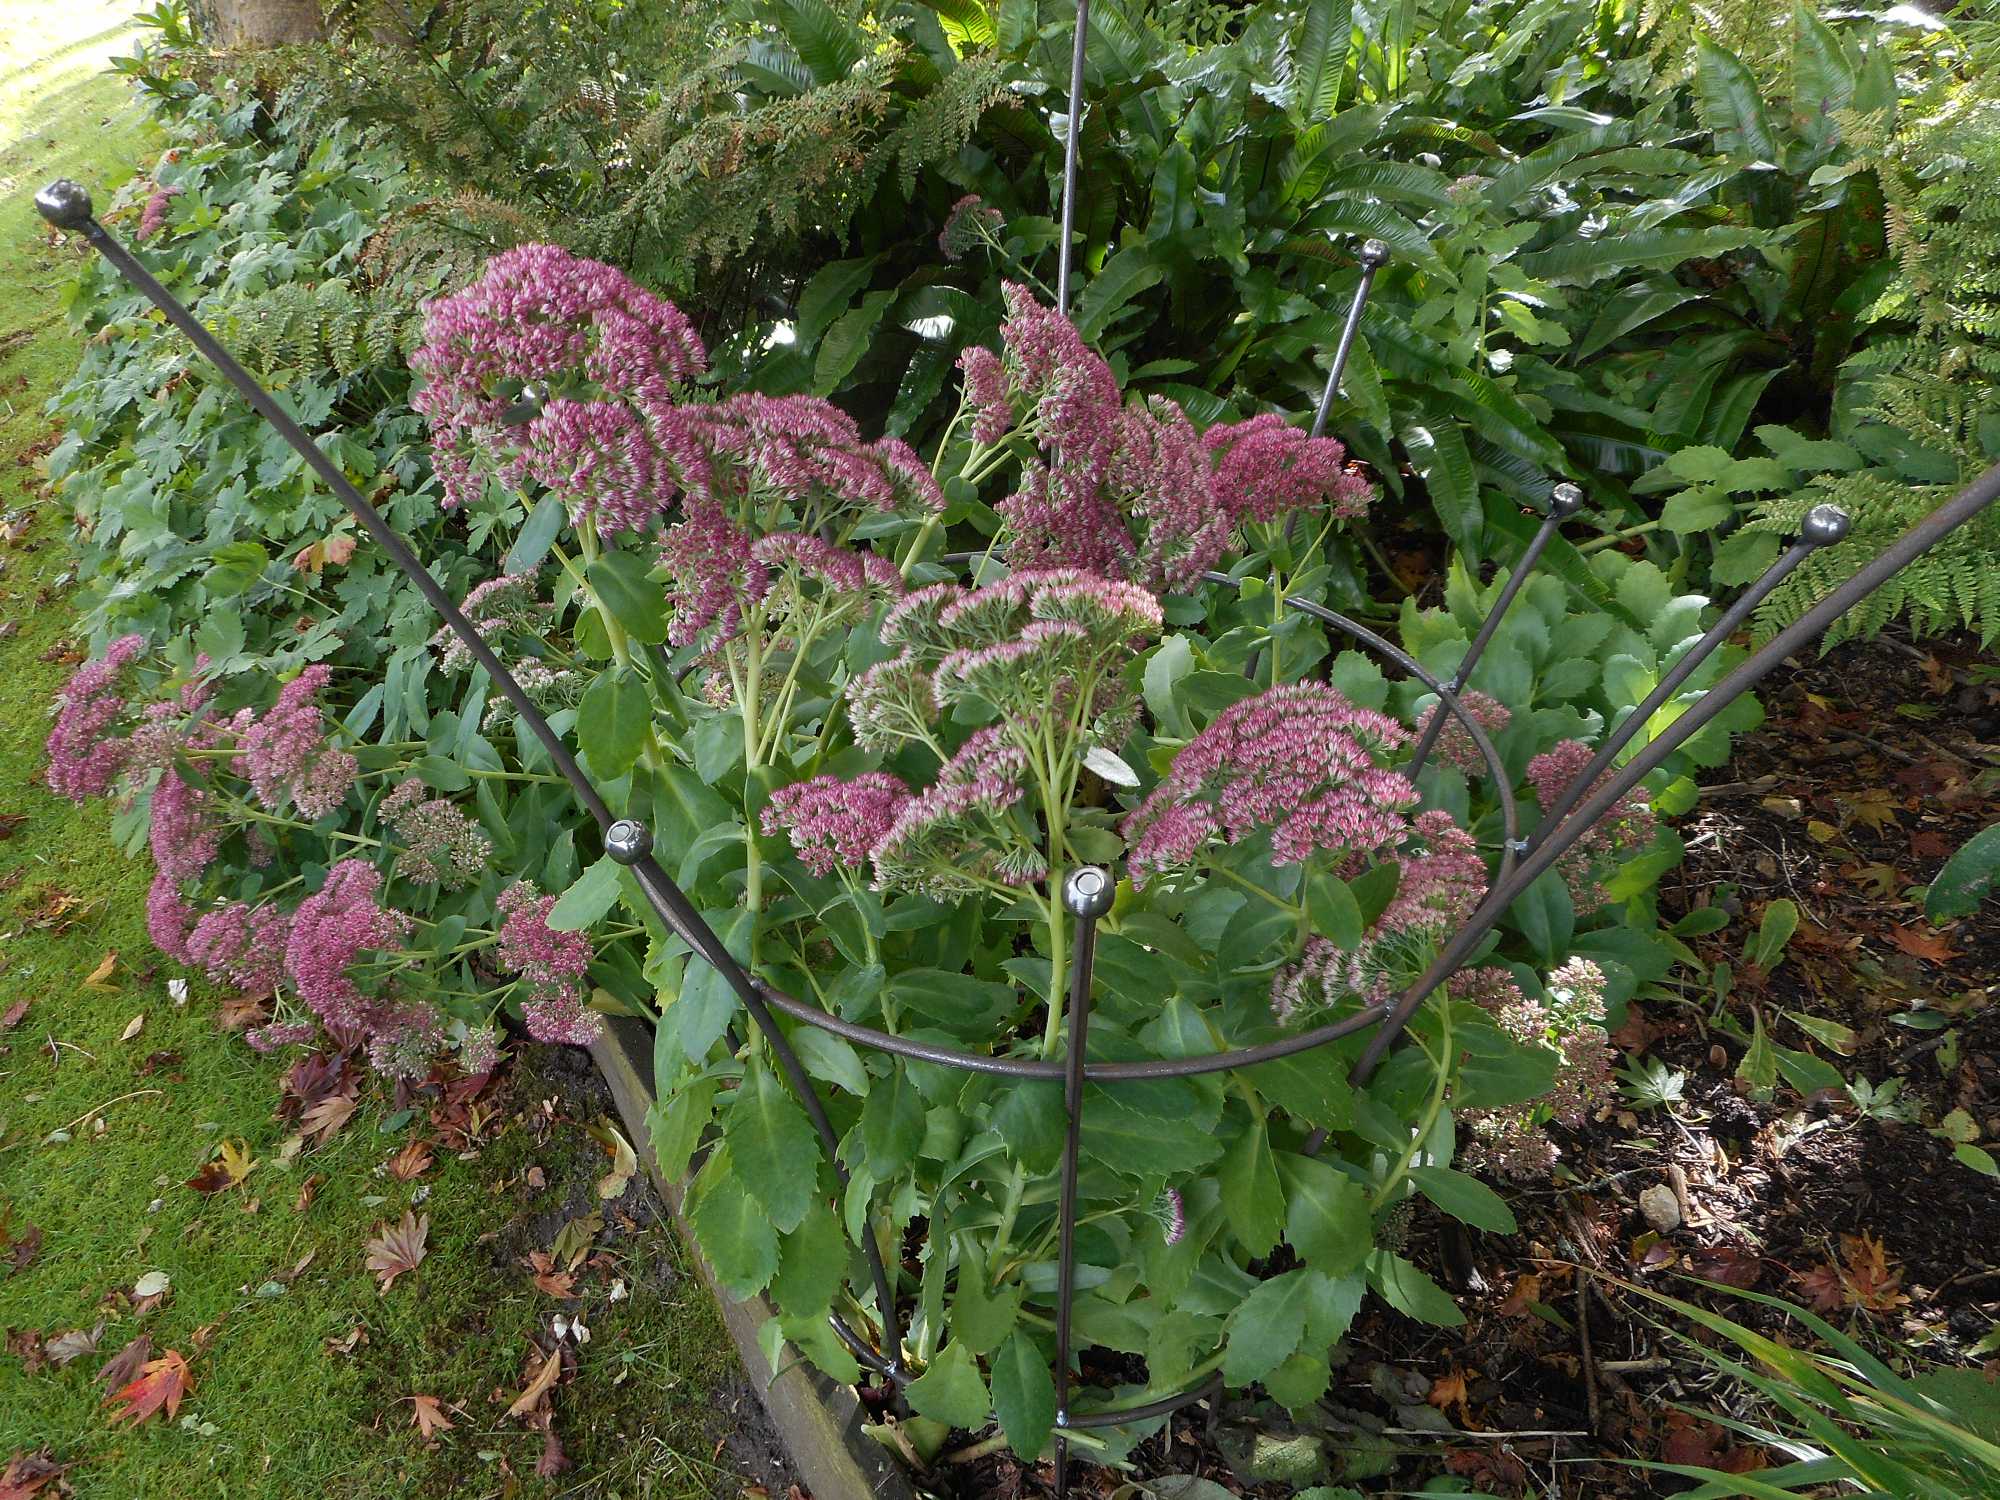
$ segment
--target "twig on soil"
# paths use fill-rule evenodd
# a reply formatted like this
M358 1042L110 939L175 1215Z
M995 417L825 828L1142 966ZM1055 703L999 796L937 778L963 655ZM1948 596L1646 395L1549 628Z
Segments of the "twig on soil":
M937 1462L944 1464L960 1464L973 1462L1006 1449L1008 1443L1003 1432L943 1455Z
M1577 1281L1577 1304L1581 1367L1585 1386L1590 1434L1598 1432L1601 1426L1601 1400L1589 1321L1589 1281L1587 1277L1579 1277Z
M1443 1438L1454 1440L1485 1440L1500 1441L1591 1437L1592 1433L1584 1430L1572 1429L1485 1431L1458 1430L1448 1431L1386 1427L1380 1430L1387 1436Z
M97 1106L60 1129L71 1130L89 1121L114 1105L127 1100L143 1096L160 1094L162 1090L151 1088L134 1091L124 1094Z
M1652 1372L1672 1368L1675 1361L1663 1356L1646 1358L1606 1361L1598 1364L1596 1368L1600 1374L1621 1374Z

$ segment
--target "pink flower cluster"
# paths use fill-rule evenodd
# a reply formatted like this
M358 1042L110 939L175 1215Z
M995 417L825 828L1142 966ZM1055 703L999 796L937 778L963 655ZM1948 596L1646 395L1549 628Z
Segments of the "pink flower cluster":
M379 807L380 817L405 844L394 865L395 875L419 884L435 883L450 891L479 880L492 854L492 840L470 816L443 798L426 796L426 787L419 778L410 777L383 799Z
M447 1037L444 1017L434 1005L420 1001L406 1001L380 1007L371 1018L367 1052L372 1067L387 1076L412 1081L426 1078Z
M956 202L949 213L938 240L940 251L949 260L956 261L997 234L1005 222L1004 214L987 204L977 193L966 195Z
M1345 450L1336 440L1310 437L1277 413L1265 413L1242 422L1210 428L1203 441L1215 459L1214 490L1235 521L1270 522L1294 511L1325 508L1334 518L1349 519L1363 515L1374 493L1364 478L1346 466Z
M210 978L246 996L269 997L282 979L291 925L289 915L270 903L254 906L242 901L231 901L200 916L187 938L185 961L204 969Z
M1608 898L1603 882L1615 864L1633 857L1649 846L1657 830L1657 821L1643 792L1635 789L1624 796L1562 856L1556 865L1579 911L1588 911L1603 905ZM1528 762L1527 775L1543 808L1551 806L1588 766L1594 752L1580 741L1565 740Z
M1003 824L1006 814L1023 794L1028 759L999 726L978 730L941 769L933 785L901 806L893 823L872 848L877 889L910 889L944 902L984 893L992 885L1027 886L1047 875L1046 859Z
M1337 519L1362 515L1374 492L1335 439L1311 437L1272 412L1198 433L1180 406L1162 396L1126 407L1111 369L1062 315L1037 303L1027 289L1010 283L1004 288L1009 314L1001 329L1004 360L983 349L967 350L960 361L974 442L995 444L1016 426L1036 441L1043 457L1026 464L1016 492L1000 503L1010 560L1018 566L1071 566L1134 579L1157 592L1184 589L1221 558L1246 522L1268 522L1302 509L1323 509Z
M126 699L118 689L126 668L145 651L144 637L131 633L112 642L102 657L80 665L57 696L57 718L45 744L49 763L45 778L51 792L80 804L90 797L105 794L126 765L132 751L128 740L110 733L125 711Z
M1397 892L1354 950L1341 949L1323 938L1309 938L1301 961L1283 968L1273 981L1271 1000L1274 1015L1282 1025L1353 998L1367 1005L1385 1003L1429 962L1439 941L1469 917L1486 891L1487 872L1471 834L1455 825L1448 813L1435 809L1419 814L1409 830L1423 846L1392 855L1400 867ZM1507 980L1505 970L1483 971Z
M276 703L260 717L239 716L238 754L232 764L264 806L277 811L290 802L309 820L325 817L341 804L358 775L358 763L352 754L329 747L318 695L332 674L325 664L313 664L281 688Z
M162 185L154 184L143 209L135 237L142 242L150 240L165 224L172 199L182 194L183 190L179 185Z
M1440 701L1419 718L1416 729L1420 735L1428 730L1432 721L1442 715L1443 721L1433 748L1438 759L1453 766L1470 778L1487 774L1488 768L1475 740L1459 718L1445 709ZM1488 694L1475 690L1465 690L1458 694L1459 703L1470 717L1490 739L1500 734L1511 721L1511 710Z
M1547 1177L1559 1153L1543 1127L1546 1121L1574 1128L1614 1098L1613 1071L1615 1053L1603 1028L1606 983L1601 969L1589 960L1576 956L1548 975L1545 1001L1526 998L1505 970L1486 969L1459 976L1453 982L1452 994L1481 1003L1502 1029L1523 1045L1549 1047L1559 1055L1552 1091L1532 1106L1471 1111L1461 1119L1469 1128L1461 1153L1465 1164L1519 1180Z
M1192 865L1218 837L1232 844L1268 829L1275 864L1297 863L1316 853L1332 854L1343 869L1399 842L1410 826L1403 813L1418 800L1411 783L1377 763L1409 738L1406 730L1382 714L1357 707L1329 685L1302 682L1276 687L1228 707L1179 752L1166 778L1124 824L1134 885Z
M424 344L411 362L426 379L412 402L431 424L436 461L449 506L474 497L478 480L470 455L481 445L503 441L502 414L523 382L545 382L558 387L589 385L610 402L629 402L642 415L670 407L676 395L706 369L706 352L691 323L673 304L640 288L616 268L542 243L509 249L488 261L480 279L459 293L434 300L425 310ZM640 427L588 420L569 410L572 401L552 423L548 411L537 421L549 426L527 440L539 463L561 468L559 432L582 438L578 459L589 485L649 475L653 444ZM598 493L614 510L649 504L655 512L666 497L655 492L606 489Z
M875 772L848 779L826 774L776 790L762 812L762 828L767 837L785 831L809 871L819 878L859 868L890 829L912 796L907 787L891 774Z
M304 899L295 910L285 950L285 968L300 999L329 1026L371 1030L368 1008L350 970L364 953L392 948L410 931L409 916L378 903L383 876L365 861L349 858L333 865L320 889Z
M495 905L504 917L496 952L502 966L518 972L530 990L521 1010L530 1035L542 1042L587 1045L596 1040L602 1029L597 1017L585 1008L582 986L593 953L587 934L551 929L546 921L558 898L541 894L524 880L506 890Z

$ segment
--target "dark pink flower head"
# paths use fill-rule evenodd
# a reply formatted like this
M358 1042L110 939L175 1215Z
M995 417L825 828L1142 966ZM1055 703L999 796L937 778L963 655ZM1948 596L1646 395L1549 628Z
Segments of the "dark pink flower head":
M183 188L178 185L161 185L155 184L144 206L135 237L142 242L150 240L165 224L172 199L182 194Z
M965 398L974 415L971 430L972 441L982 444L995 444L1013 428L1015 415L1009 395L1005 368L998 355L983 346L975 345L962 351L959 360Z
M285 951L285 968L300 999L329 1025L365 1028L367 1017L361 991L348 971L364 953L392 948L407 934L411 920L403 913L381 906L377 899L382 883L381 873L362 860L348 858L331 867L321 888L303 900L294 913Z
M1274 864L1296 863L1315 853L1332 853L1343 867L1396 844L1410 827L1404 813L1418 800L1414 786L1379 763L1409 738L1407 731L1386 716L1356 706L1324 683L1294 683L1274 688L1228 707L1179 752L1165 780L1124 823L1135 884L1194 862L1215 837L1234 843L1264 829L1271 833Z
M1417 728L1419 734L1427 731L1432 721L1443 714L1443 725L1433 746L1437 757L1472 778L1486 774L1488 769L1475 740L1459 718L1437 703L1419 717ZM1503 732L1511 721L1511 710L1486 693L1475 690L1462 690L1458 695L1460 705L1471 719L1491 738Z
M233 765L249 782L259 802L272 810L282 809L288 801L309 819L324 817L341 804L358 773L358 763L352 755L329 747L318 695L332 674L324 663L310 666L281 688L276 703L243 730Z
M49 762L45 778L51 792L80 804L90 797L104 794L127 763L131 752L129 742L108 732L118 723L127 701L117 689L126 669L145 649L144 637L131 633L112 642L103 657L80 665L56 697L57 717L45 746Z
M1105 480L1120 437L1122 398L1115 376L1065 316L1038 303L1026 288L1010 282L1002 289L1010 314L1001 329L1011 399L1032 408L1031 428L1045 460L1027 464L1016 492L996 507L1005 521L1009 561L1016 567L1076 566L1113 577L1128 574L1135 548L1118 510L1105 492Z
M177 883L198 880L213 863L223 832L213 816L211 795L185 780L171 767L160 775L151 794L149 841L156 868L162 876Z
M583 984L593 952L587 934L551 929L546 921L558 898L540 894L528 882L519 882L504 892L496 905L505 918L499 937L497 957L502 965L519 973L529 990L523 1005L523 1019L531 1035L543 1042L589 1045L602 1031L597 1017L584 1006Z
M519 246L490 259L479 281L426 307L423 345L411 363L426 378L412 402L430 422L448 506L476 497L477 477L470 456L483 443L507 452L517 446L499 419L522 382L539 382L569 396L580 388L588 393L575 405L627 404L643 415L664 410L706 367L706 352L690 321L672 304L642 289L614 267L544 244ZM583 473L591 501L613 516L630 515L653 491L615 491L619 460L635 462L626 430L571 411L530 442L539 450L535 462L552 474ZM566 470L561 444L571 438L584 445Z
M318 1024L308 1021L274 1022L245 1031L245 1040L253 1050L261 1054L266 1054L286 1046L302 1045L312 1042L319 1034Z
M1436 941L1468 919L1486 893L1488 873L1471 834L1458 826L1447 811L1433 809L1419 814L1411 827L1425 847L1420 851L1399 854L1401 873L1395 895L1374 926L1377 935L1420 936Z
M841 547L812 534L773 532L758 539L751 547L751 558L771 576L773 590L783 581L800 602L810 600L837 610L872 607L876 602L899 599L904 591L901 573L892 561L872 552Z
M196 914L181 894L178 882L163 871L157 873L149 888L146 904L148 937L164 955L183 962L188 961L187 939L196 922Z
M1203 439L1215 460L1214 492L1234 521L1269 522L1294 511L1327 509L1335 518L1355 518L1364 513L1374 493L1364 477L1347 467L1345 449L1335 438L1313 438L1277 413L1265 413L1247 420L1210 428Z
M659 560L671 575L667 591L672 611L668 629L669 642L678 648L693 643L713 628L712 645L727 640L739 629L744 608L761 600L769 590L769 572L754 558L755 538L716 504L690 504L683 519L668 530L659 548Z
M679 492L676 476L644 416L623 402L553 399L523 431L519 455L503 474L512 483L531 480L563 498L577 518L593 520L605 536L646 529L656 522Z
M185 962L203 968L213 981L230 986L245 996L268 997L281 981L291 919L279 908L268 903L254 907L243 901L231 901L200 916L186 940Z
M1223 557L1232 539L1233 515L1216 497L1209 453L1184 410L1170 399L1157 397L1127 407L1121 419L1119 444L1109 472L1109 492L1132 521L1141 542L1134 566L1133 577L1156 593L1184 591Z
M823 879L839 870L859 872L874 846L885 836L901 811L913 798L909 790L894 776L876 771L849 779L827 774L774 791L761 816L763 831L769 837L785 831L810 873Z
M1624 796L1559 859L1556 866L1580 911L1594 910L1609 899L1602 883L1613 867L1643 851L1653 840L1658 824L1643 790L1635 789ZM1589 765L1594 753L1581 741L1565 740L1528 762L1527 777L1542 807L1549 808ZM1599 784L1612 773L1606 771Z

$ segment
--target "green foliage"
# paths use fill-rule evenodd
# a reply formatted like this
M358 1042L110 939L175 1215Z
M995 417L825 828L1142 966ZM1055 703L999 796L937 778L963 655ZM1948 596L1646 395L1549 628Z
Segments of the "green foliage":
M1681 1493L1701 1500L1822 1494L1829 1490L1891 1496L1904 1500L1989 1500L2000 1495L2000 1405L1993 1382L1977 1369L1929 1368L1904 1375L1871 1354L1860 1342L1804 1309L1756 1292L1730 1293L1794 1320L1833 1352L1822 1355L1777 1341L1710 1310L1642 1288L1626 1287L1706 1330L1715 1341L1675 1334L1687 1351L1736 1385L1761 1397L1772 1418L1712 1418L1744 1438L1792 1458L1789 1463L1739 1476L1688 1465L1655 1463L1643 1466L1701 1482ZM1726 1352L1730 1344L1751 1362Z

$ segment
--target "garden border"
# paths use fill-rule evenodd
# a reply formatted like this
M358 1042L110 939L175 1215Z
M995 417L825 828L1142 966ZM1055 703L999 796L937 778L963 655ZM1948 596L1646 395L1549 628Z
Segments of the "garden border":
M815 1500L918 1500L908 1478L881 1445L861 1431L866 1415L854 1390L836 1383L786 1345L790 1360L774 1375L758 1338L758 1331L776 1312L762 1293L739 1299L721 1285L683 1212L685 1184L665 1177L652 1144L646 1115L658 1099L652 1080L652 1040L646 1023L638 1018L605 1016L602 1037L587 1048L592 1060L608 1085L627 1136L722 1317L723 1323L799 1478Z

